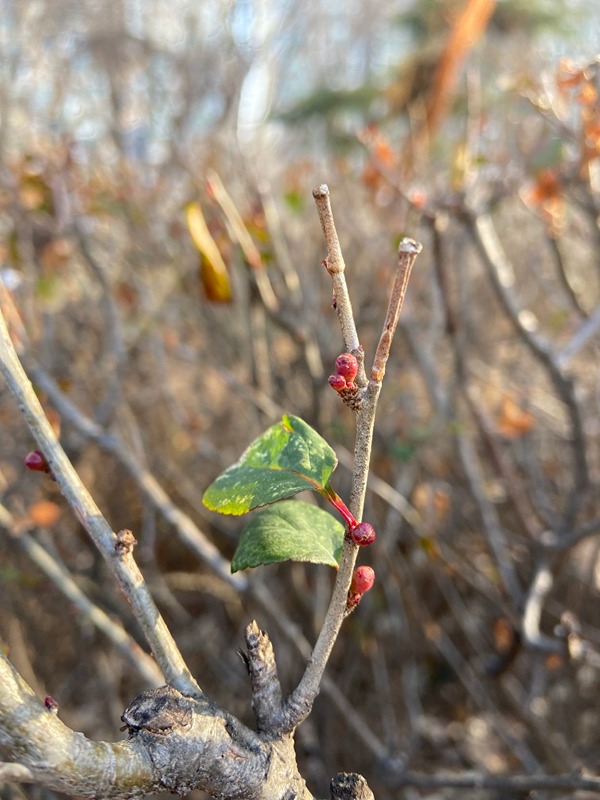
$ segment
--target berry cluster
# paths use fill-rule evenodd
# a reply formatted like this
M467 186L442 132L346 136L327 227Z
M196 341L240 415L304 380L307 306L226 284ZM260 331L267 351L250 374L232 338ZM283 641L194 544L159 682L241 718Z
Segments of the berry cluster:
M335 360L336 374L329 376L328 381L330 386L339 393L347 389L354 390L357 388L354 380L358 372L358 362L355 356L351 353L343 353Z

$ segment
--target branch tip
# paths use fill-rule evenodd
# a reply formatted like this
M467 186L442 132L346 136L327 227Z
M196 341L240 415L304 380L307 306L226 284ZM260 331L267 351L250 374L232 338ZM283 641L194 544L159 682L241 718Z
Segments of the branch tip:
M400 242L398 250L399 254L404 253L414 255L419 255L422 251L423 245L415 240L407 237L404 237Z
M325 197L329 196L329 189L327 184L321 184L320 186L314 189L312 193L314 198L316 199L321 197Z

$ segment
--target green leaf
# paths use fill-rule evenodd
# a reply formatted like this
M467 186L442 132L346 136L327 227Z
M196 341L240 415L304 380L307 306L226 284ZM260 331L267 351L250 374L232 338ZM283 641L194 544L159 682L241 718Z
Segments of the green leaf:
M231 571L236 572L243 569L289 560L324 564L337 567L346 530L332 515L313 505L299 501L291 500L269 507L256 514L244 529L231 564Z
M281 422L271 427L248 447L238 462L221 474L208 488L204 494L203 502L209 509L226 514L240 515L260 506L266 505L292 496L306 489L324 490L337 464L337 459L333 450L322 437L300 418L293 416L284 416Z

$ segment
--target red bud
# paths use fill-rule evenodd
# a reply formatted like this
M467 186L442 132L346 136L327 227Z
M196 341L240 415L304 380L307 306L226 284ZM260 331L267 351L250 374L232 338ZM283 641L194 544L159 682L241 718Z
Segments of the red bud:
M40 451L36 450L37 451L32 451L27 454L24 460L25 466L29 469L33 471L49 472L49 466L44 455Z
M359 546L366 546L371 544L375 540L376 536L375 530L371 524L366 522L362 522L350 529L350 535L355 544Z
M358 362L355 356L350 353L342 353L336 360L336 372L345 379L348 384L352 383L358 372Z
M363 594L371 589L374 583L375 577L375 571L369 566L359 566L354 572L352 579L350 590L350 594Z
M343 376L337 374L329 376L328 381L330 386L338 392L339 392L347 388L346 381Z

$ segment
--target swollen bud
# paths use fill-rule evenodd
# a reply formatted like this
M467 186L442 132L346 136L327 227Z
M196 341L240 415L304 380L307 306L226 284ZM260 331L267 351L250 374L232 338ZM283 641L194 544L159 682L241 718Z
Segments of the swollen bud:
M330 386L335 390L339 392L347 388L346 381L343 376L337 374L329 376L328 381Z
M44 701L45 708L50 712L55 715L58 713L59 705L57 701L51 696L45 696Z
M349 613L357 607L361 600L363 595L370 590L373 586L375 578L375 572L370 566L360 566L354 572L352 578L351 583L346 602L346 613Z
M337 375L342 376L350 388L358 372L358 362L355 356L350 353L344 353L337 357L335 364Z
M349 530L350 536L355 544L359 546L366 546L371 544L375 540L376 536L375 530L371 524L366 522L361 522Z
M52 480L56 480L48 463L44 455L41 451L36 450L28 453L25 458L24 463L27 468L33 471L42 472L48 475Z
M369 566L360 566L354 571L350 588L350 595L358 594L361 595L370 590L374 584L375 576L374 570Z
M48 473L50 469L45 457L41 452L36 450L28 453L24 459L24 463L27 468L33 471L39 471Z

